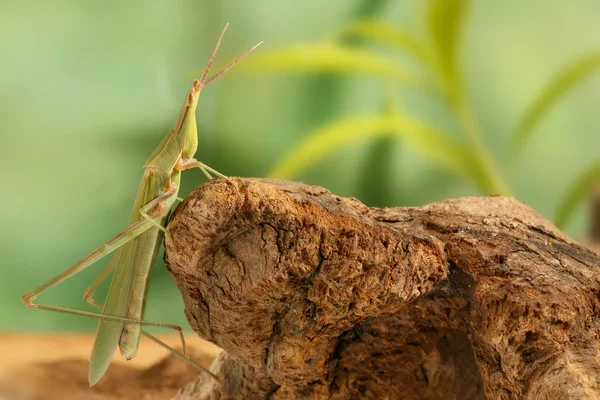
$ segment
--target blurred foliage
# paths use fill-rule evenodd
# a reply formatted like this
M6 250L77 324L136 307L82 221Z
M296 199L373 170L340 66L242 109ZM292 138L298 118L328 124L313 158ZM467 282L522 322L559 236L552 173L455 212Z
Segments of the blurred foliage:
M0 154L3 182L0 233L4 276L0 283L0 330L92 330L96 321L24 308L20 296L60 272L125 227L145 159L176 118L191 80L204 64L224 23L232 23L215 63L224 65L261 39L266 43L253 55L202 93L198 115L200 138L199 159L228 175L256 176L277 175L324 186L342 196L357 196L371 206L417 205L459 195L511 193L563 227L571 236L580 237L586 230L585 198L599 179L600 137L597 132L600 115L592 111L600 100L598 65L600 2L576 0L565 7L540 0L507 2L454 0L404 1L380 0L279 2L275 0L241 1L142 0L93 3L61 0L50 3L14 2L5 5L0 16L0 38L4 55L0 68L2 123ZM187 325L178 294L162 263L158 263L152 280L146 319ZM99 264L39 298L44 303L87 309L80 295L102 268ZM182 195L204 180L199 171L184 173Z
M398 132L402 132L407 141L418 139L423 145L417 146L425 155L451 171L471 179L483 193L509 195L509 191L495 167L476 123L459 70L457 58L458 38L468 4L468 0L429 0L426 10L426 27L429 32L430 48L425 47L422 42L388 25L374 21L353 21L345 32L394 45L398 51L405 51L417 57L424 68L441 83L439 96L448 103L469 142L469 148L458 143L450 143L448 134L428 135L414 123L398 123L391 126L384 121L360 121L349 119L313 132L277 164L271 172L272 177L292 178L316 163L326 154L338 151L365 135ZM255 57L251 65L254 70L308 70L312 71L335 70L340 73L348 71L361 71L389 78L391 68L376 68L372 65L389 65L378 57L367 54L349 58L346 54L353 54L352 50L306 44L300 47L316 49L312 56L328 61L318 62L301 51L293 52L298 58L291 57L287 52L275 51ZM529 108L514 136L519 148L549 107L568 89L600 65L598 54L594 53L586 56L563 71L548 85ZM579 197L569 192L566 197L572 200L563 202L561 216L566 219L578 203L572 199L581 200L595 181L590 181L582 193L582 187L578 186ZM390 85L398 83L388 79ZM385 132L384 126L393 131Z
M369 52L328 43L317 43L304 45L289 46L284 49L248 59L240 68L245 71L254 72L269 72L282 70L291 71L302 71L309 70L323 72L362 72L368 74L378 75L384 78L400 81L406 81L416 83L417 79L401 66L392 61Z
M393 135L404 138L412 147L418 149L435 163L477 183L484 188L489 184L480 174L480 170L475 157L468 147L456 141L447 135L437 131L432 127L407 118L399 114L388 116L356 118L346 119L321 128L309 135L279 164L272 170L270 175L277 178L285 178L298 175L301 171L319 162L333 152L339 151L345 146L351 145L355 141L365 138Z
M576 206L590 195L599 184L600 180L600 160L599 160L583 171L574 181L571 186L566 192L559 206L555 220L558 227L563 228L571 217L576 209Z
M550 108L564 96L567 91L580 81L600 69L600 52L593 52L574 62L559 72L545 87L525 112L518 126L514 141L515 146L514 150L518 155L528 137L534 133L534 129L541 121Z

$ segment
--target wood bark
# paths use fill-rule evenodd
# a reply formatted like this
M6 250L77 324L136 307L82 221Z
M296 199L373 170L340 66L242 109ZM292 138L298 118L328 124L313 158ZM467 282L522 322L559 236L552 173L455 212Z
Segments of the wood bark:
M211 367L223 380L222 385L204 376L178 393L177 399L511 399L600 399L600 255L570 239L522 202L506 197L468 197L438 202L421 207L369 208L357 200L337 196L322 188L284 181L232 178L234 184L215 179L195 189L175 211L167 228L165 261L184 299L186 315L195 332L225 349Z

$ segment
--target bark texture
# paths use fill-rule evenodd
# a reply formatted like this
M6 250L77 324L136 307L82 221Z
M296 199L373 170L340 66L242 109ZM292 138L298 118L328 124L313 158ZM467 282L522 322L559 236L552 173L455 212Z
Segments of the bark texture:
M225 349L211 368L224 380L220 385L204 376L180 392L176 399L484 399L600 399L600 255L572 241L526 205L508 197L472 197L444 201L417 208L369 208L355 199L339 197L322 188L284 181L257 179L233 179L235 185L216 179L195 189L176 210L168 226L165 261L184 299L186 314L195 332Z

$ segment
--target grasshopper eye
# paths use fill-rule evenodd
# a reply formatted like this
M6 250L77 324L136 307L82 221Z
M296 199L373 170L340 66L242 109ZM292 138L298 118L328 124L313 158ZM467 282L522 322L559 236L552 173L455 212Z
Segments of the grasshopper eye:
M187 100L187 106L190 107L192 106L194 101L194 97L193 93L190 92L188 95Z
M194 91L199 91L201 89L202 85L200 81L201 80L195 79L192 84L192 87Z

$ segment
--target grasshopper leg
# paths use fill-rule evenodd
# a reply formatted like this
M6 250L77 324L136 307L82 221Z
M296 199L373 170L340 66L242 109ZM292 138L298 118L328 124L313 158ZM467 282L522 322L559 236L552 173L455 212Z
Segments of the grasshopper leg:
M72 309L63 307L53 306L35 303L30 299L24 299L28 307L65 313L90 317L102 320L146 326L152 326L165 328L174 330L179 333L182 344L185 344L185 340L183 336L183 328L174 324L163 323L151 321L141 320L118 316L86 311Z
M194 367L206 373L221 384L221 380L209 370L196 362L187 355L173 348L156 337L147 332L142 329L141 333L176 356L184 360ZM93 306L101 311L102 307L94 301L92 297L94 292L97 287L106 277L113 268L117 261L119 254L117 253L112 258L107 266L84 293L84 299ZM185 343L184 341L182 349L185 351Z
M234 183L226 176L222 174L216 170L201 162L193 158L185 161L181 160L177 165L177 168L181 170L185 170L193 168L199 168L209 180L213 178L209 171L232 184Z
M187 355L173 348L154 336L147 332L142 329L141 333L176 356L183 359L190 364L196 368L205 372L218 382L221 383L221 379L206 368L202 366L193 360Z
M96 277L92 283L84 292L82 296L84 300L93 306L99 309L103 308L92 298L97 288L108 276L117 264L121 249L118 249L102 272Z
M150 210L176 193L176 188L171 188L164 193L158 196L143 207L139 211L142 217L165 233L166 233L165 227L158 223L155 219L148 215L148 213Z
M119 248L124 244L148 230L152 225L145 220L141 220L129 226L126 230L125 230L105 243L82 260L73 266L41 286L23 296L22 300L28 307L91 317L98 319L147 326L155 326L172 329L178 332L183 344L185 344L185 340L182 332L182 328L176 325L149 321L145 321L112 315L78 310L62 307L39 304L34 302L37 297L50 288L59 284L72 276L85 269L114 250ZM159 211L149 216L154 219L164 215Z
M101 246L92 252L83 259L57 276L30 292L24 295L21 299L30 307L37 308L41 308L40 305L33 303L36 297L51 288L61 283L76 274L87 268L110 253L141 234L145 232L153 226L145 220L141 220L132 224L122 232L106 242ZM161 214L157 212L152 214L153 219L161 216Z

